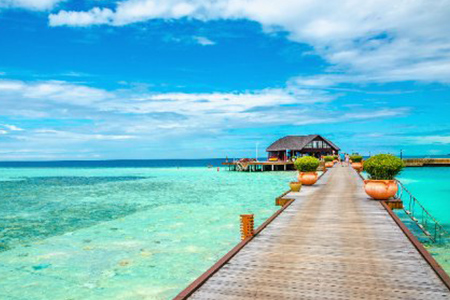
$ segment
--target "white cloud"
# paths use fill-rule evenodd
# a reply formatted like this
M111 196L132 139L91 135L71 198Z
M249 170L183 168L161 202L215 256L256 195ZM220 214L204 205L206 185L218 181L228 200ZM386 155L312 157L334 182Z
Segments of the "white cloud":
M334 96L321 90L300 88L290 84L283 88L269 88L260 90L222 93L156 93L140 88L124 89L109 91L84 85L60 81L35 81L1 80L0 85L0 97L2 104L1 115L18 120L25 118L34 119L42 128L22 130L20 122L12 124L0 124L0 134L4 135L0 143L0 149L47 149L51 147L64 147L68 150L65 154L49 153L32 153L21 156L28 158L34 157L38 159L82 155L70 150L89 147L113 157L113 152L118 150L123 157L123 149L129 147L144 149L158 145L157 149L152 151L162 157L167 154L158 149L171 148L174 140L180 148L199 149L202 140L216 138L220 136L230 136L228 131L246 128L252 129L277 126L296 126L318 124L334 124L404 116L410 112L407 108L391 108L386 104L352 108L349 112L343 113L335 107ZM196 141L197 147L186 141ZM96 153L89 153L82 157L90 157ZM148 156L148 152L141 152L142 157Z
M450 135L432 135L428 136L417 136L409 138L415 143L418 144L426 144L424 145L431 144L446 144L444 145L450 144Z
M311 111L306 111L303 113L301 118L295 117L300 120L292 120L292 124L297 125L324 124L342 123L346 122L359 121L363 121L377 119L383 119L387 118L396 117L406 116L410 112L409 108L402 107L400 108L383 108L369 109L359 110L355 112L347 113L335 112L315 113Z
M0 0L0 8L21 8L35 10L48 10L52 8L57 4L66 0Z
M87 12L81 12L61 11L57 14L51 14L49 17L49 21L51 26L59 26L63 25L70 26L81 26L79 27L88 26L102 24L106 24L110 23L114 14L110 9L106 8L97 8L97 7Z
M374 111L369 110L358 112L346 113L343 115L343 119L346 120L359 120L361 119L366 120L373 119L399 116L407 114L410 110L409 108L385 108L387 109L382 109Z
M23 82L19 81L9 80L0 80L0 92L17 91L21 90L24 86Z
M105 134L87 133L82 133L66 131L49 129L39 129L34 131L32 136L24 136L20 138L24 140L37 139L41 140L44 139L49 139L64 142L70 141L74 142L98 140L112 141L119 140L126 140L135 138L134 136L130 135Z
M92 75L85 73L81 72L77 72L72 71L68 72L62 73L59 75L63 76L68 77L89 77Z
M10 137L24 141L32 137L34 141L47 139L79 141L112 140L125 140L139 138L166 138L168 134L182 136L196 133L218 134L228 129L259 127L279 125L299 125L335 123L404 115L409 111L402 108L387 108L384 104L382 109L361 110L351 113L341 114L329 103L336 97L320 90L298 88L291 84L283 88L270 88L252 91L221 93L154 93L139 89L109 91L61 81L46 81L28 82L13 80L2 80L0 84L0 97L2 101L2 114L30 118L49 118L65 120L76 119L89 120L88 125L83 126L80 132L70 132L57 128L21 131L19 126L6 124L2 126L7 130L17 132Z
M246 19L260 23L266 32L285 31L289 33L288 38L294 41L311 45L315 51L330 63L333 67L329 72L350 74L350 77L338 77L334 79L344 82L351 80L363 81L368 80L381 82L410 80L431 81L450 83L450 36L448 30L450 23L449 12L450 4L447 0L434 1L432 5L427 0L407 1L400 2L388 0L370 1L357 1L349 0L333 1L281 0L276 2L264 0L241 1L237 0L126 0L117 3L114 9L96 7L87 11L62 11L50 15L49 22L51 26L86 26L100 24L117 26L159 18L164 19L177 19L186 17L205 21L223 19ZM316 81L311 84L321 83Z
M21 128L14 125L5 124L1 125L11 131L22 131L25 130Z
M72 84L62 81L49 81L27 82L16 80L0 80L0 93L3 97L3 101L6 101L15 97L21 97L27 99L45 99L45 101L57 102L74 105L83 105L95 102L101 102L113 96L108 92L104 90L81 85Z
M205 37L201 36L195 36L194 39L197 43L203 46L209 46L214 45L217 43Z

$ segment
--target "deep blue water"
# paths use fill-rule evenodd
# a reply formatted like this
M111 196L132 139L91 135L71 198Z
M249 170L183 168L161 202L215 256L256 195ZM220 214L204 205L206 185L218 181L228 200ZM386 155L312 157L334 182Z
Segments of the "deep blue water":
M143 160L87 160L65 161L8 161L0 162L0 167L7 168L35 168L33 167L40 168L146 168L153 167L157 168L178 167L204 167L210 165L215 167L220 166L226 159L171 159L169 160L149 159Z

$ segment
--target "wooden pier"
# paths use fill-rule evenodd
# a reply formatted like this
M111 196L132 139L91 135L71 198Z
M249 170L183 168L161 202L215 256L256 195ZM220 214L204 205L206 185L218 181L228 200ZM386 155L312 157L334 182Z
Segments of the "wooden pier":
M384 203L368 199L363 189L362 180L355 171L347 167L336 166L325 173L316 185L303 188L300 193L288 193L284 197L295 201L287 201L286 205L256 231L257 235L242 242L204 274L178 295L175 299L370 299L450 299L450 279L431 256Z
M296 170L293 161L253 161L245 164L248 166L245 171L251 172L266 171L281 171ZM225 162L221 165L227 166L230 171L239 171L238 167L239 163L237 162ZM318 169L319 171L323 171L324 164L325 163L321 162Z
M435 166L450 166L450 158L419 158L415 159L403 159L405 166L410 167L414 167Z
M261 171L282 171L293 170L295 169L293 161L252 161L253 162L244 163L248 167L244 171L252 172ZM225 162L221 164L228 167L229 170L234 171L238 171L239 166L239 162Z
M284 161L281 160L277 161L254 161L246 163L247 167L244 171L252 172L263 171L280 171L295 170L294 163L291 161ZM406 167L410 167L445 166L450 166L450 158L415 158L413 159L403 159ZM223 166L227 166L230 171L242 171L239 168L239 162L226 162L222 163ZM320 170L324 169L323 168L323 163L320 164Z

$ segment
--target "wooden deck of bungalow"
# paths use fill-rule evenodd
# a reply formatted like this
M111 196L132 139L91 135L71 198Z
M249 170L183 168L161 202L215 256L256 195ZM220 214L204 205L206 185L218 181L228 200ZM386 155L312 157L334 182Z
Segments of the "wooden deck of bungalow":
M368 199L364 192L362 180L351 168L336 166L323 175L316 185L303 188L300 193L288 193L283 197L291 199L282 209L256 231L256 235L242 242L187 288L174 299L370 299L450 299L450 281L448 276L405 226L392 212L385 203Z

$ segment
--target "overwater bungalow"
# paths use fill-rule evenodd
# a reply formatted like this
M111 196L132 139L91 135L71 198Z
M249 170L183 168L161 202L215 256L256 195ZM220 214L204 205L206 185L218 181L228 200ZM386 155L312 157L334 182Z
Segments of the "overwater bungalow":
M269 146L266 150L268 153L268 161L285 161L290 160L294 155L295 157L307 155L318 157L328 155L339 154L340 148L327 139L319 135L304 135L300 136L286 136L277 140Z

